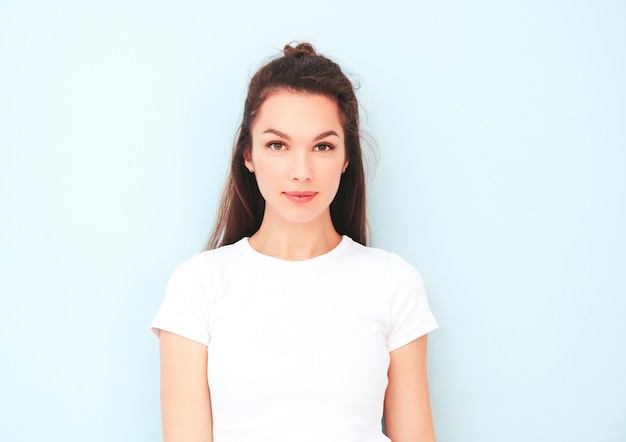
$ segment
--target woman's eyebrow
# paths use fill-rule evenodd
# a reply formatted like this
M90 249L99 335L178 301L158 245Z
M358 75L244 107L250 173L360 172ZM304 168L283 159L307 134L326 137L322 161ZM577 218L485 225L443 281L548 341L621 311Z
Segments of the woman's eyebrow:
M269 128L262 132L265 134L270 133L276 135L289 141L292 139L286 134L278 130L270 128ZM329 130L329 131L324 132L319 135L313 140L316 141L320 140L329 136L333 136L340 137L338 133L337 132L333 130Z
M316 141L320 140L329 136L335 136L339 138L340 138L339 134L335 131L334 130L330 130L323 133L322 133L315 138L315 142Z
M286 134L282 132L275 129L269 128L262 133L264 134L271 133L276 135L287 140L291 140L291 138Z

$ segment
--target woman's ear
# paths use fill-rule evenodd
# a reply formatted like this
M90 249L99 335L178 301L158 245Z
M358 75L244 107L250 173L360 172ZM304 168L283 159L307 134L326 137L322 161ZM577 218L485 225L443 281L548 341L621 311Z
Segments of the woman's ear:
M350 162L346 161L343 167L342 172L342 173L346 173L345 172L348 167L349 163Z
M243 154L245 167L249 170L250 173L254 173L254 168L252 164L250 152L250 150L247 150L243 152Z

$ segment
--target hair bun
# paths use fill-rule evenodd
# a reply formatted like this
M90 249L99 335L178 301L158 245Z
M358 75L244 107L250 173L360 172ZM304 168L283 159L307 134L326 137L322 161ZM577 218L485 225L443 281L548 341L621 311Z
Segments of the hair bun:
M317 54L314 48L311 44L306 42L301 42L303 43L298 43L295 47L290 44L285 45L283 52L285 56L316 56Z

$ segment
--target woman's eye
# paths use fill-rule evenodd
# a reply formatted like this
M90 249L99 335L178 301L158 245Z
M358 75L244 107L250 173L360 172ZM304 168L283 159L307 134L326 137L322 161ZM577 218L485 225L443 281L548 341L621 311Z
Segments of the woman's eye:
M271 150L280 151L278 150L283 150L285 147L283 143L277 142L271 142L273 143L269 143L268 146Z
M315 151L325 152L329 151L333 149L333 146L329 144L320 144L315 147Z

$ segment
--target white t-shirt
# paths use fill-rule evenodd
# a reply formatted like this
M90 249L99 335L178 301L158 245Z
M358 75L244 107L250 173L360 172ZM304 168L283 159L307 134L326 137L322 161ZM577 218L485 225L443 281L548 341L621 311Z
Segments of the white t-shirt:
M211 393L214 442L270 441L274 442L337 441L380 442L390 440L380 431L390 352L435 329L438 325L429 308L422 280L418 272L399 256L382 250L363 246L344 236L339 245L326 254L304 261L287 261L263 255L252 248L246 237L234 244L198 254L179 266L171 276L163 303L151 326L157 335L160 328L208 346L208 382Z

